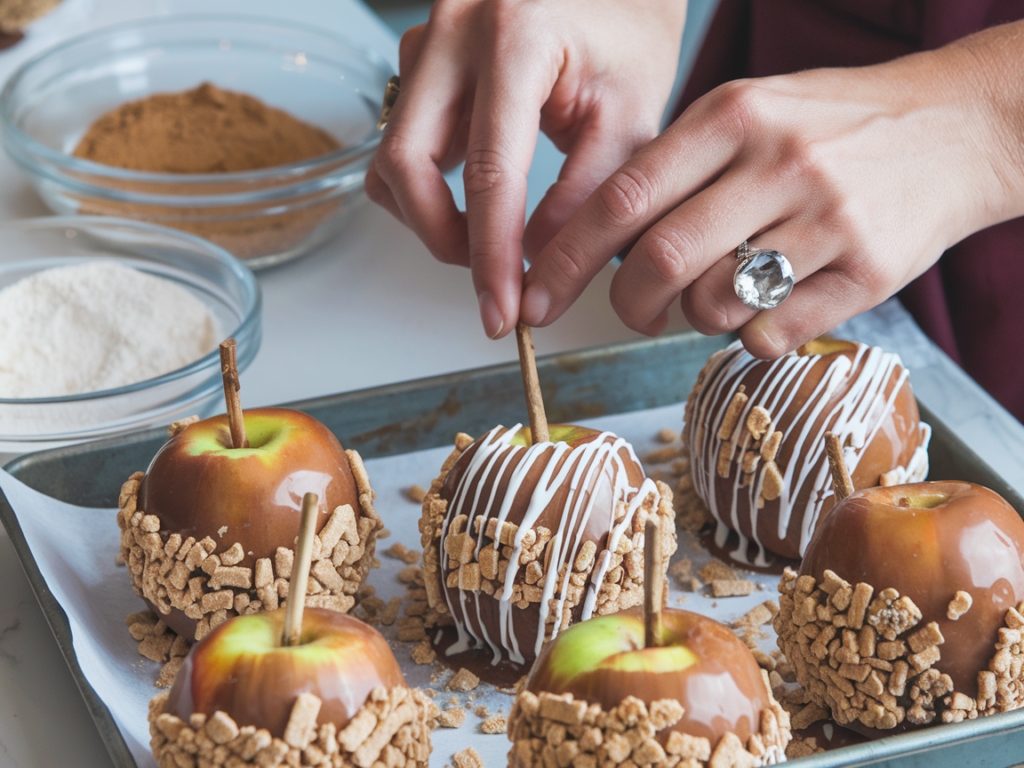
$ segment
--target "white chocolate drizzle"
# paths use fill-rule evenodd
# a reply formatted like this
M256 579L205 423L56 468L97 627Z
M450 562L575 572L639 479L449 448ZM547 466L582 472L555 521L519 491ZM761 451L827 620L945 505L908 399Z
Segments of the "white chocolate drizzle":
M854 473L863 452L894 410L895 399L909 375L896 354L858 343L852 360L845 355L837 355L794 416L787 412L820 356L789 353L771 364L745 402L735 424L744 425L754 407L764 408L774 419L784 418L785 425L772 424L769 430L785 429L782 439L790 458L782 470L782 490L777 500L761 504L777 504L777 536L785 540L792 524L799 524L799 551L802 557L826 499L833 495L823 435L828 430L839 436L850 473ZM757 548L754 565L768 565L764 547L757 535L759 509L768 463L755 458L753 475L744 485L744 474L736 465L753 443L749 430L737 426L726 440L718 435L735 391L754 367L767 364L750 356L738 340L710 358L700 388L691 395L686 430L690 447L694 488L717 522L715 543L723 548L731 530L739 534L739 545L729 556L748 565L748 538L739 532L741 507L749 510L751 537ZM923 481L929 471L927 449L931 433L930 425L919 423L920 443L906 467L895 467L889 476L892 483ZM727 450L732 481L731 493L723 498L714 492L721 451ZM803 508L797 508L796 501L806 483L814 488ZM897 368L898 377L886 396L889 382Z
M477 590L458 589L459 611L450 603L449 590L444 590L459 638L447 651L448 656L485 644L492 650L495 665L501 660L503 648L514 663L526 662L514 629L512 595L521 568L519 561L526 532L533 529L560 489L569 488L565 506L557 517L557 527L547 545L552 555L544 570L543 593L533 656L540 652L549 615L554 615L551 638L559 631L572 568L593 515L605 516L601 526L608 531L605 549L597 551L583 602L582 621L592 616L612 555L637 511L649 494L659 494L655 483L646 477L638 489L629 485L627 468L620 451L624 449L630 460L640 465L629 442L606 431L589 441L571 448L566 442L533 444L528 447L511 444L522 425L510 429L497 426L480 439L449 503L440 540L445 542L451 522L462 513L468 516L466 531L477 531L475 553L479 557L489 519L496 519L498 531L505 524L520 486L541 457L547 459L514 538L502 588L492 596ZM491 637L481 615L482 600L499 600L499 638ZM596 494L591 492L604 472L610 476L613 502L610 509L595 509ZM513 470L503 499L496 499L500 478L504 476L515 457L524 454ZM441 573L448 571L449 557L441 547ZM479 634L462 616L475 614ZM467 497L475 484L472 501Z

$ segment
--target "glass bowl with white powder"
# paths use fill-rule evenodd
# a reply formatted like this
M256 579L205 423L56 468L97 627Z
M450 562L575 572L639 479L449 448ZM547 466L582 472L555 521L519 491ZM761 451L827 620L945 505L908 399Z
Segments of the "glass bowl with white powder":
M0 223L0 454L14 454L163 425L192 414L207 415L219 407L222 388L218 343L229 336L238 340L238 369L243 370L253 359L261 342L260 293L252 272L226 251L206 241L181 232L139 222L101 217L51 217Z

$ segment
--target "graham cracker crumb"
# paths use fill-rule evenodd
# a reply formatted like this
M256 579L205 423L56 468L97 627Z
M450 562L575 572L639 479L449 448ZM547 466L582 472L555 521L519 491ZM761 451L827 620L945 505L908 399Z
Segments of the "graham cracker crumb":
M452 758L456 768L484 768L484 762L480 755L472 747L468 747L454 754Z
M465 668L460 668L452 678L448 682L446 688L451 691L468 692L475 690L480 682L480 678Z
M465 708L457 706L448 709L441 712L437 719L438 726L446 728L458 728L462 726L466 718Z
M507 726L506 718L501 715L495 715L485 720L480 726L482 733L491 735L506 734Z
M657 441L664 443L670 443L674 442L680 438L680 431L668 428L662 428L657 434Z
M709 563L700 569L696 574L705 582L709 582L717 580L736 580L738 577L736 571L721 561L713 558Z
M744 579L716 579L711 581L712 592L716 598L750 595L754 590L755 585L753 581Z
M407 495L410 500L418 504L422 504L427 495L427 491L419 485L415 484L407 489Z

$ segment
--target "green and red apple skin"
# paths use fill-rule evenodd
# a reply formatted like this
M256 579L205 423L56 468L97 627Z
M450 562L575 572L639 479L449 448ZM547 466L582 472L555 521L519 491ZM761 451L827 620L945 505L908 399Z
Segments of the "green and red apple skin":
M207 536L227 548L238 541L247 555L240 565L251 567L258 558L271 557L279 546L292 546L300 524L302 498L306 492L316 493L320 501L319 530L336 507L346 503L358 510L358 493L348 459L336 437L319 421L300 411L276 408L247 409L243 416L249 448L233 448L226 414L194 423L170 439L154 457L139 488L139 508L160 518L163 529L200 540Z
M827 568L853 585L863 581L877 590L892 588L910 597L922 612L921 626L935 620L946 641L940 646L941 659L935 667L951 675L956 690L976 697L978 671L987 669L1007 609L1024 601L1024 521L1001 496L981 486L960 481L935 481L860 490L843 499L823 522L809 543L798 573L821 580ZM955 621L947 617L947 607L959 589L971 593L974 602L970 610Z
M549 424L548 428L549 434L549 442L554 443L564 442L572 447L578 446L591 441L602 433L590 428L575 425ZM533 444L532 431L529 426L523 425L510 440L511 445L527 447Z
M318 722L333 722L341 729L358 712L375 686L389 689L407 684L386 640L374 629L347 614L324 609L308 608L303 612L301 642L294 646L282 645L285 608L236 618L219 625L191 650L175 680L165 710L186 721L194 711L210 716L219 710L227 714L239 724L265 728L274 736L281 738L297 695L308 692L316 695L323 701Z
M525 685L530 692L570 693L579 700L600 704L607 712L631 695L648 703L661 699L677 699L685 709L684 717L671 729L710 739L713 744L729 730L745 741L751 733L759 730L761 712L769 703L758 665L745 645L724 625L686 610L666 608L662 614L661 647L645 648L643 612L639 607L583 621L563 631L541 652Z

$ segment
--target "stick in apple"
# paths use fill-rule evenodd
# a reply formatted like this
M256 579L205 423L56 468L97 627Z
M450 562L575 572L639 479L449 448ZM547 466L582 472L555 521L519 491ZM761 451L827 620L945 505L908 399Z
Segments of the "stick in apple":
M233 449L249 447L245 432L244 422L239 393L240 385L237 367L236 342L233 338L229 338L220 344L220 353L222 368L222 376Z
M836 503L840 502L855 490L843 457L842 448L839 438L833 432L826 432L825 437L825 443L835 496Z
M644 562L644 639L646 648L659 647L662 633L662 612L664 596L663 561L664 557L658 517L652 514L648 517L645 527Z
M283 644L290 646L299 645L301 636L302 620L312 554L312 545L319 508L319 499L315 493L306 493L303 498L301 522L291 578L289 586L287 606L283 636Z
M549 442L549 435L543 400L540 388L536 365L534 348L531 328L520 321L516 326L516 331L520 362L526 398L533 443Z

